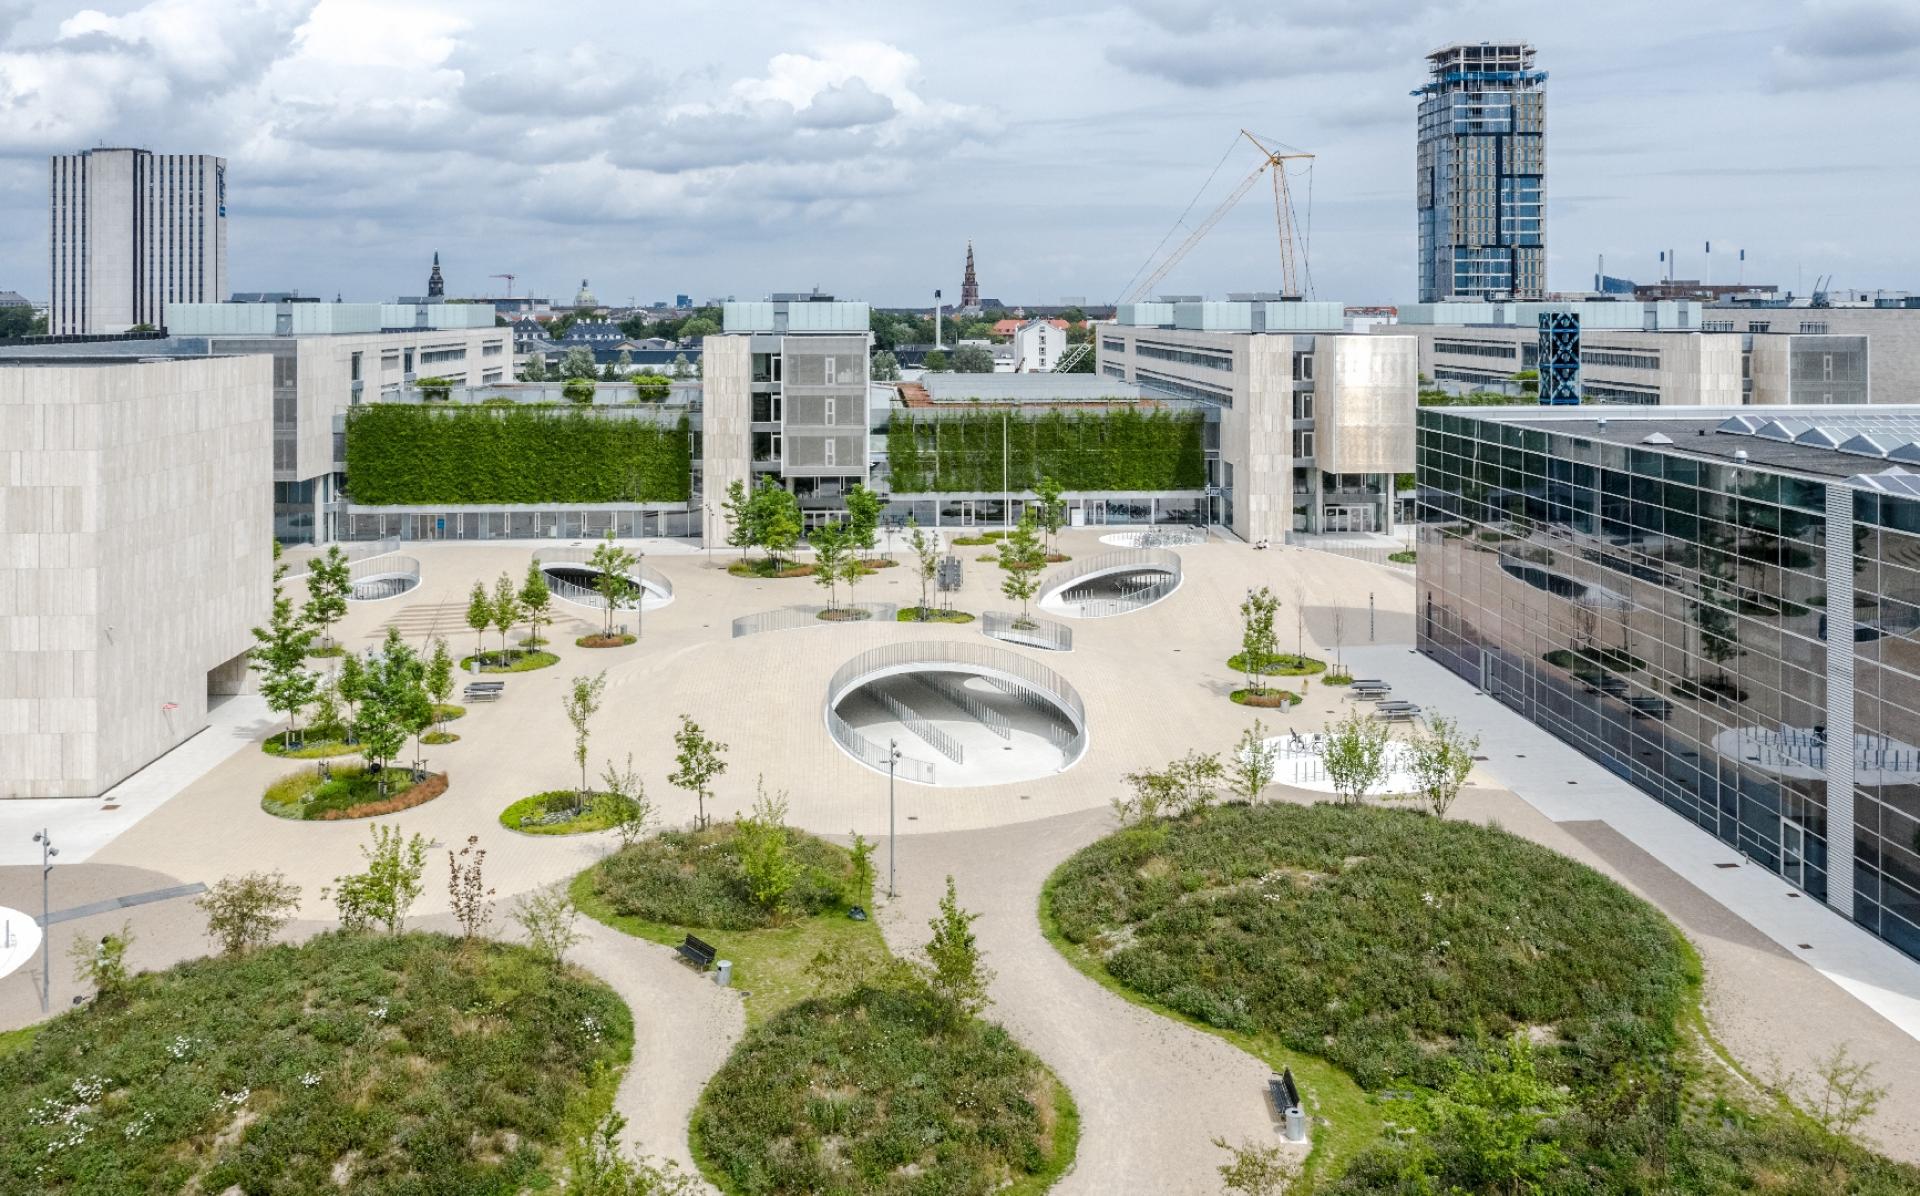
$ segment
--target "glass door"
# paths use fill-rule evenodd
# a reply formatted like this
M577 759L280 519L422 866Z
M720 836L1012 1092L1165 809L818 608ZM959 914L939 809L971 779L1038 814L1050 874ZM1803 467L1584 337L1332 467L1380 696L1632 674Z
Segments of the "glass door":
M1086 501L1087 523L1091 525L1105 525L1108 521L1106 500L1098 499L1091 499Z
M1804 827L1790 819L1782 817L1780 827L1780 867L1782 876L1797 887L1805 888L1806 858L1806 837Z

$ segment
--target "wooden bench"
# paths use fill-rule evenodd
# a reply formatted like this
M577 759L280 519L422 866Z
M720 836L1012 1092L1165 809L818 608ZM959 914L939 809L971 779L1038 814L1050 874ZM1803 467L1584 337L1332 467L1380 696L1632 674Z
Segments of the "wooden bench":
M698 970L703 972L711 967L717 955L717 948L699 939L691 934L687 934L677 950L685 958Z

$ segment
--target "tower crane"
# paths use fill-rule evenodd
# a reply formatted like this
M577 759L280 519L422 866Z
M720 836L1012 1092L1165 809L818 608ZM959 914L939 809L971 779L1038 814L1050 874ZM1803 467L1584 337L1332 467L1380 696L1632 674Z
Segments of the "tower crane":
M507 286L506 299L513 299L513 285L518 275L511 273L497 273L488 276L491 278L502 278L506 280Z
M1312 161L1314 155L1276 141L1273 148L1244 128L1239 132L1261 155L1260 163L1234 187L1227 197L1198 224L1189 235L1136 284L1128 288L1118 303L1140 302L1213 229L1256 184L1262 174L1270 171L1279 244L1283 297L1300 298L1300 280L1303 273L1310 279L1303 252L1296 246L1295 223L1286 163L1297 160Z

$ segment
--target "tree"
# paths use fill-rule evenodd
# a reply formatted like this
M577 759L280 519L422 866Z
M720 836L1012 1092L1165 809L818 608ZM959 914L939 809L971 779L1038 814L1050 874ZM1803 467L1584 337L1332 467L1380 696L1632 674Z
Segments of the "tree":
M851 888L851 903L863 906L871 897L871 892L875 877L875 870L872 858L877 845L867 840L858 832L850 832L851 841L849 849L851 860L850 884Z
M992 351L984 346L974 345L962 345L955 349L951 359L953 371L957 373L994 373L994 360Z
M207 920L207 935L225 955L236 956L269 944L277 933L288 923L299 906L300 886L290 883L278 869L270 872L252 872L220 880L197 898L195 904Z
M538 558L530 562L526 576L518 595L518 603L522 617L529 623L528 647L538 649L546 643L540 633L542 625L551 625L551 591Z
M708 825L704 807L713 780L726 771L723 757L728 745L708 738L700 726L683 713L680 728L674 735L676 751L676 768L669 776L669 783L696 794L698 802L698 822L701 827Z
M69 945L68 955L75 965L74 978L76 982L91 983L95 990L95 1003L114 1001L123 994L130 978L125 962L125 953L136 939L129 922L124 922L119 930L103 934L95 944L87 936L76 934Z
M878 494L862 483L856 483L848 490L845 499L848 514L845 527L849 547L859 552L862 560L875 549L877 532L885 504Z
M677 353L671 365L672 375L675 379L685 379L692 375L693 369L686 353Z
M762 476L750 500L753 508L750 522L755 531L758 543L764 548L776 571L782 556L792 551L798 543L802 532L802 522L797 500L794 495L769 476Z
M492 623L494 610L491 600L482 582L476 581L471 589L466 618L467 625L476 633L476 658L484 653L484 633Z
M1344 628L1346 609L1343 603L1337 601L1331 605L1329 612L1333 643L1333 675L1341 677L1348 676L1343 662Z
M368 867L362 872L336 877L331 890L323 890L322 897L333 896L344 929L361 932L379 924L395 934L403 927L406 914L421 892L427 845L422 835L403 836L399 828L376 823L369 827L374 846L359 848Z
M547 365L545 354L538 352L530 354L521 375L521 380L528 382L539 382L548 380Z
M1037 499L1037 515L1039 523L1046 533L1048 552L1054 552L1057 534L1065 523L1067 511L1066 505L1062 497L1063 491L1059 483L1050 476L1042 476L1035 488Z
M632 375L632 381L636 391L636 397L644 401L657 402L665 400L671 394L671 380L664 375L648 372L640 372Z
M993 975L983 964L983 956L971 927L978 916L959 907L954 877L948 875L937 915L929 923L933 934L925 950L930 968L928 979L933 992L946 1003L954 1022L977 1015L988 1003L987 990Z
M1851 1060L1848 1045L1842 1042L1819 1061L1816 1073L1821 1081L1821 1088L1809 1103L1814 1117L1827 1131L1850 1136L1861 1122L1872 1116L1889 1090L1870 1081L1876 1064Z
M1173 761L1161 770L1141 770L1122 777L1134 794L1128 799L1118 799L1113 803L1117 815L1124 824L1184 816L1211 806L1226 773L1218 754L1189 752L1183 757Z
M848 538L841 525L835 523L816 526L810 538L815 555L813 580L828 591L828 611L837 610L837 585L845 573L849 560L847 549Z
M1278 1144L1262 1144L1251 1139L1237 1147L1222 1137L1215 1137L1212 1144L1231 1153L1231 1161L1217 1167L1224 1191L1245 1196L1284 1196L1299 1173L1299 1164Z
M463 930L463 937L470 941L482 933L492 916L493 889L487 887L482 876L486 850L478 847L478 835L469 835L465 844L458 853L448 851L450 909Z
M1280 602L1268 587L1262 586L1248 592L1240 607L1243 620L1241 657L1247 690L1257 694L1265 691L1264 676L1266 668L1276 654L1274 623Z
M1436 817L1444 818L1471 772L1480 741L1477 736L1467 736L1457 721L1430 713L1425 732L1415 737L1409 746L1409 768L1414 778L1418 798Z
M497 578L491 599L491 621L502 637L501 664L505 664L513 657L508 642L510 630L520 619L520 607L519 594L509 575L503 571Z
M1386 772L1385 749L1391 738L1391 730L1353 709L1331 729L1327 735L1322 759L1327 775L1344 803L1359 805L1368 792L1383 780Z
M565 881L557 881L520 896L511 915L526 933L530 950L557 969L563 962L567 951L580 942L582 937L575 925L578 911L568 892Z
M1257 802L1264 790L1275 781L1279 752L1278 744L1269 744L1266 729L1258 718L1243 732L1233 759L1232 776L1234 793L1250 803Z
M332 647L330 627L346 615L348 598L352 588L351 562L337 544L328 546L326 553L311 562L307 579L308 599L304 612L308 624L320 635L325 646Z
M900 367L896 357L890 350L882 349L875 354L871 363L871 379L877 382L900 380Z
M354 654L349 654L342 658L334 677L335 689L347 708L346 729L343 737L347 743L357 742L358 731L357 726L359 706L366 696L367 672L363 658Z
M802 871L802 866L794 857L785 821L789 805L785 792L770 796L765 793L763 778L756 781L756 799L752 816L738 821L739 858L751 898L766 911L777 916L785 910L788 896Z
M423 401L432 402L442 402L449 400L454 382L452 378L437 376L417 377L413 385Z
M396 629L390 627L380 650L367 662L364 692L355 721L355 731L367 760L380 775L380 791L384 796L387 786L384 768L400 752L408 735L418 735L432 720L432 709L424 688L424 666Z
M944 351L935 349L926 353L923 362L924 371L932 372L942 372L948 370L948 356Z
M587 564L596 571L595 588L602 600L603 612L603 636L610 637L612 633L614 612L620 604L628 600L635 588L629 572L637 562L634 554L617 543L610 528L604 539L596 545Z
M744 550L758 544L758 536L754 521L757 511L744 483L738 479L729 484L721 504L721 512L727 526L726 544Z
M1031 626L1029 615L1030 600L1039 592L1040 572L1046 566L1045 551L1038 540L1033 512L1028 510L1012 533L998 542L999 564L1004 573L1000 591L1004 596L1021 602L1021 626Z
M679 339L683 342L702 339L708 336L716 335L722 331L719 322L703 316L695 316L684 323L679 330Z
M616 767L612 760L608 760L602 775L604 791L600 800L607 801L613 824L623 848L631 847L642 838L657 818L657 812L646 794L644 784L633 766L633 757L629 752L624 769Z
M434 704L434 712L444 731L444 716L454 688L454 662L444 637L435 637L432 653L427 663L424 685Z
M595 364L592 350L584 346L577 346L566 349L559 366L561 377L570 380L591 380L595 374Z
M929 535L910 517L907 524L909 531L909 543L915 555L917 572L921 588L920 619L924 622L928 616L928 603L929 587L937 575L941 547L937 534Z
M616 376L623 377L631 373L633 365L631 352L623 347L618 354L615 364Z
M297 731L300 712L315 699L318 689L317 677L305 666L314 633L293 611L292 601L284 596L276 583L268 627L251 629L256 645L249 652L249 668L259 675L261 692L270 710L287 716L289 723L282 742L290 747Z
M580 785L576 791L575 811L582 810L587 787L586 774L590 734L589 721L600 708L604 691L606 675L604 670L592 677L578 675L573 678L569 691L563 696L563 709L574 733L574 758L580 769Z

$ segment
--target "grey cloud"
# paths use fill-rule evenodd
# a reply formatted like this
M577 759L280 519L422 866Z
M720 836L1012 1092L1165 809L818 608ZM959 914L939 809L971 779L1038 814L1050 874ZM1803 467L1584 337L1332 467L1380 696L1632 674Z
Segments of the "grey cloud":
M810 128L850 128L881 123L891 118L897 110L891 98L873 92L863 79L855 78L843 84L832 86L815 95L809 105L797 113L797 123Z
M1920 9L1910 2L1890 3L1883 0L1839 0L1823 3L1817 1L1806 6L1800 21L1790 28L1785 41L1772 49L1767 84L1775 91L1841 88L1888 79L1920 77Z
M462 58L455 61L466 71L458 94L463 105L474 112L495 115L575 115L616 111L645 101L658 94L660 83L645 70L634 65L631 56L601 53L583 45L564 56L540 55L516 59L509 67L493 70L465 70Z

